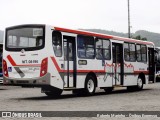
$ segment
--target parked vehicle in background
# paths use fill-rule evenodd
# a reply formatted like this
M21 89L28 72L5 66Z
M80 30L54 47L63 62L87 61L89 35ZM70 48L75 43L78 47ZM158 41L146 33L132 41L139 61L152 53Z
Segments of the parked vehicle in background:
M128 38L125 38L109 35L70 29L56 27L45 25L20 25L7 28L5 32L5 40L3 53L3 62L4 84L9 85L17 85L25 87L41 87L44 93L49 96L57 96L61 94L63 90L72 90L74 94L82 94L92 95L95 93L96 87L103 89L107 92L112 91L115 86L127 87L130 91L131 89L142 90L144 84L149 84L149 81L155 82L155 47L153 42L137 40Z
M2 66L2 61L3 57L2 59L3 54L2 56L3 52L3 45L4 44L0 43L0 84L3 84L3 79Z
M159 82L160 82L160 62L157 62L156 65L156 81ZM159 55L160 57L160 47L156 47L155 49Z

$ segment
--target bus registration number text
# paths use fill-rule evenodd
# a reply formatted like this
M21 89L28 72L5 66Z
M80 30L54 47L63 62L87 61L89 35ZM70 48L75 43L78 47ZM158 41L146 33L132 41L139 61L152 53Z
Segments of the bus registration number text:
M24 64L29 63L38 63L38 60L22 60L23 65Z

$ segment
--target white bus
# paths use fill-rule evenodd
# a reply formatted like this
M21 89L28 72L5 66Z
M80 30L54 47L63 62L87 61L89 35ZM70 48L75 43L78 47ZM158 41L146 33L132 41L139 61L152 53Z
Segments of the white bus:
M5 35L4 51L3 58L4 85L13 85L25 87L41 87L44 93L49 96L56 96L61 94L63 90L72 90L74 94L81 94L92 95L95 93L96 87L103 89L107 92L112 91L115 86L119 86L126 87L130 90L133 89L141 90L143 88L143 84L148 84L150 81L155 82L155 71L154 44L151 42L119 37L115 36L96 33L62 28L45 25L20 25L6 28Z
M3 79L2 66L2 60L3 48L3 43L0 43L0 84L3 84Z

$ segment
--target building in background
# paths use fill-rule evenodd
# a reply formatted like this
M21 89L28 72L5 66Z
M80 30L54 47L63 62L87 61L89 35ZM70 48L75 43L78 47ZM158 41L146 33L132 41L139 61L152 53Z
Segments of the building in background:
M1 29L0 31L0 43L3 43L3 39L4 33Z

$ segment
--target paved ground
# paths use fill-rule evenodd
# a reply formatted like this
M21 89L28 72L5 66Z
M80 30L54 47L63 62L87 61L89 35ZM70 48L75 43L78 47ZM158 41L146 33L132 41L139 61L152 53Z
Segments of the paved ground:
M156 83L154 84L150 84L146 86L144 86L144 90L135 92L127 92L125 88L123 89L114 90L111 94L105 94L103 90L97 90L96 95L88 97L79 97L74 95L73 96L71 92L63 92L62 96L58 98L48 98L45 94L41 93L39 88L24 88L9 86L0 86L0 111L160 111L160 83ZM98 119L96 118L76 118L77 119ZM63 118L64 119L72 119L74 120L75 118ZM128 118L118 118L119 120L123 119L124 120ZM145 118L145 120L149 120L153 118L151 118ZM136 118L129 118L135 120L138 119ZM53 118L56 119L61 119L59 118ZM143 119L144 118L137 118L139 119ZM112 119L116 119L114 118L109 118ZM99 119L103 119L105 118L101 118ZM155 120L155 118L152 119Z

